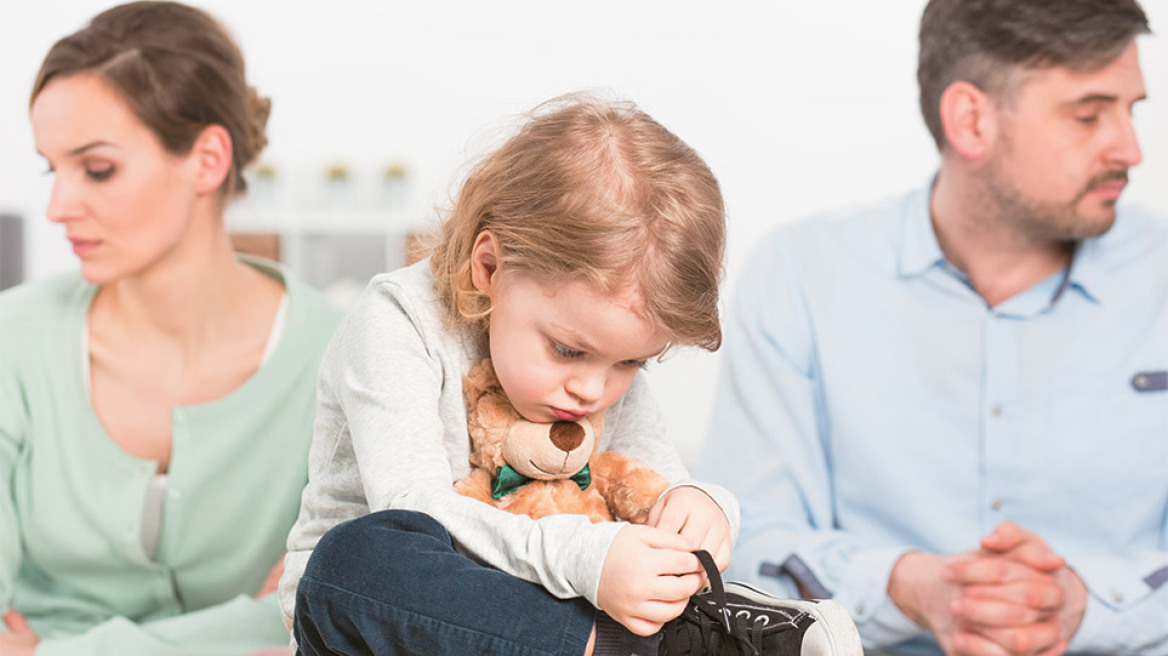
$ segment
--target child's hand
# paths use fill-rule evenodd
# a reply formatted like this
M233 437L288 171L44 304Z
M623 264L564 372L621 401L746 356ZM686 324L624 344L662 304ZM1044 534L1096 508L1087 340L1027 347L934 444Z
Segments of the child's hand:
M699 588L701 566L684 538L649 526L628 525L619 530L605 557L598 589L598 604L601 610L635 634L646 636L659 632L664 623L680 615L689 599Z
M712 555L720 572L729 566L731 552L729 523L721 508L704 492L692 486L682 486L674 489L658 500L650 511L647 524L681 536L692 550L703 549Z

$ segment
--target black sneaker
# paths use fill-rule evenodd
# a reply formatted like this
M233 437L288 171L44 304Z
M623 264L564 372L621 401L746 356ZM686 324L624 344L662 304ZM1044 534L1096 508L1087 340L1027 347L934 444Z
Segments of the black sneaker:
M681 616L665 624L660 633L659 656L861 656L863 652L858 633L850 616L841 604L830 600L813 601L780 599L746 584L730 582L724 586L715 564L707 552L698 550L697 555L707 573L710 588L693 596Z

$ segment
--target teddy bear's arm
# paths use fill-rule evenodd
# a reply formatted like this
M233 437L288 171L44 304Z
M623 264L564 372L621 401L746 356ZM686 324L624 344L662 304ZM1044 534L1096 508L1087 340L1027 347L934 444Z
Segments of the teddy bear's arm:
M593 481L601 495L607 502L610 510L615 518L637 524L646 523L650 509L660 495L669 485L664 478L635 458L616 452L607 451L599 453L593 458L590 467Z
M454 489L457 493L494 505L496 504L492 498L492 482L490 474L485 469L473 469L467 476L455 482Z

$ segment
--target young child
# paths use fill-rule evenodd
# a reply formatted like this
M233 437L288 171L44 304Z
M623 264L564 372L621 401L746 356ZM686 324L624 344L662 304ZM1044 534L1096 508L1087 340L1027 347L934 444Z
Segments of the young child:
M721 341L717 302L725 235L723 202L716 178L695 151L635 106L574 96L547 102L532 113L516 135L471 170L430 260L374 278L333 339L322 364L309 476L280 587L280 603L302 653L539 654L640 653L635 646L681 613L702 582L702 567L691 551L704 548L724 570L738 523L737 503L722 487L692 482L666 436L640 370L671 347L695 345L714 351ZM502 511L455 493L451 485L470 471L462 376L484 357L492 357L500 382L517 410L531 422L574 420L607 408L602 448L638 457L672 483L653 508L648 524L592 523L581 515L559 515L536 520Z

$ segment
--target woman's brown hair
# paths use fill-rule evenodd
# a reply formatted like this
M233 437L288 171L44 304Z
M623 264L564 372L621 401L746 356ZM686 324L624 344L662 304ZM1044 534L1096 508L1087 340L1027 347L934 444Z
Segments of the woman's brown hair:
M179 155L189 152L199 134L209 125L220 125L231 135L233 168L223 189L227 196L247 190L242 170L255 159L267 143L265 128L270 110L270 100L260 97L246 82L244 61L238 47L223 26L205 12L179 3L147 1L120 5L95 16L86 27L56 42L47 54L36 79L30 98L30 105L52 79L83 73L96 74L120 93L138 119L152 131L168 151Z
M483 230L492 232L501 250L500 268L520 271L543 283L583 280L613 294L631 285L641 295L645 316L667 334L671 343L717 350L722 340L717 304L725 240L725 213L719 184L709 168L691 147L631 103L607 101L573 94L546 102L530 113L516 134L474 166L463 185L431 257L431 269L452 322L487 329L491 299L476 290L471 281L470 260L475 239Z

